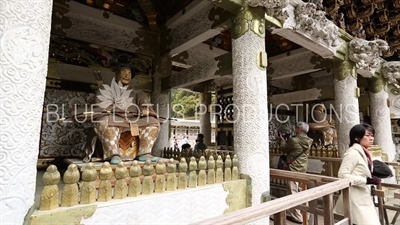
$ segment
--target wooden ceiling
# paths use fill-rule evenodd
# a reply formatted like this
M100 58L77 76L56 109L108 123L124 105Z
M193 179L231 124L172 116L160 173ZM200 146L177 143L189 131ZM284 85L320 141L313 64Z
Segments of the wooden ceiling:
M400 60L400 0L321 0L313 0L311 1L316 2L320 9L325 10L328 18L332 20L340 27L354 36L368 40L381 39L386 40L391 47L389 51L384 54L384 58L389 61L396 60Z
M72 0L74 1L100 9L104 11L104 17L108 17L108 13L112 13L119 16L141 23L142 25L149 26L151 29L156 30L166 23L166 21L180 11L184 12L185 7L194 0Z
M272 34L271 33L267 31L265 40L266 44L266 50L269 58L270 57L274 56L291 51L302 47L278 35ZM202 43L204 43L210 45L210 48L214 48L214 47L222 49L231 52L232 48L231 37L231 33L230 29L229 29L210 39Z

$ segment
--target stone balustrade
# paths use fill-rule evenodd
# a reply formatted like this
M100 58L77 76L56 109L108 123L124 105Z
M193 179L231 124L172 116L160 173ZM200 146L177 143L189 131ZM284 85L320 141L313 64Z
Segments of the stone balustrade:
M112 167L108 162L104 162L100 170L97 169L93 163L88 163L80 173L77 165L71 163L62 178L64 185L59 186L61 176L56 166L51 164L43 175L43 179L44 188L41 194L40 199L39 210L51 210L60 207L69 207L81 204L89 204L97 202L106 202L115 199L119 199L130 198L142 195L148 195L185 189L237 180L239 179L238 162L237 156L228 154L223 157L219 154L215 159L213 155L209 155L207 160L205 156L201 156L197 159L192 156L188 162L184 156L178 161L172 158L167 163L161 159L156 163L153 163L149 160L142 165L137 161L133 161L128 169L124 162L119 163L117 167Z

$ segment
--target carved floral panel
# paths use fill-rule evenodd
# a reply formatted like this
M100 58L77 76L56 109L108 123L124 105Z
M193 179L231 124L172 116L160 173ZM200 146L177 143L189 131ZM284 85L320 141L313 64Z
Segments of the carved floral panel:
M95 98L95 94L91 93L53 89L46 89L44 101L44 107L43 112L41 133L39 154L39 158L56 157L62 156L63 157L80 156L83 152L82 148L86 140L86 129L92 126L90 123L67 122L61 123L57 119L70 117L76 109L83 107L87 104L90 110L90 104L94 102Z

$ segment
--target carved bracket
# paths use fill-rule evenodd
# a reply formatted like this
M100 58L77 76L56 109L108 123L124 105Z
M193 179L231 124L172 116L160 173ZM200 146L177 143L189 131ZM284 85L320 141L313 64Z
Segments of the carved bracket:
M331 21L325 17L325 12L321 10L313 3L304 3L300 1L296 6L289 5L285 8L290 16L284 21L282 28L278 28L272 29L272 32L279 35L316 53L324 58L332 58L341 42L340 39L340 32L338 27Z
M289 16L288 12L287 12L286 8L289 4L289 0L248 0L248 5L251 7L257 7L259 6L267 8L267 9L271 9L272 15L273 16L282 21L285 21Z
M325 12L317 9L317 5L313 3L305 3L303 4L298 4L295 8L294 12L295 20L296 24L294 28L297 32L301 33L320 43L324 44L327 48L336 48L340 44L339 35L339 29L332 21L328 20L325 16Z
M355 38L349 42L349 59L356 63L357 71L360 74L365 77L372 77L380 64L380 57L382 53L388 50L389 46L387 42L383 40L379 39L371 41L367 41L359 38Z
M383 63L382 67L381 72L384 78L388 79L388 83L391 84L393 84L396 88L400 88L399 84L397 79L400 79L400 61L394 61L390 62L387 62Z

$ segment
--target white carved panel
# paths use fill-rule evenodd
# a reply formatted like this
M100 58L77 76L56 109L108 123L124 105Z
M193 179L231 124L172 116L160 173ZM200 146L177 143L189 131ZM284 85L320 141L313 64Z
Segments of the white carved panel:
M239 168L241 173L249 175L252 180L252 205L260 204L262 194L270 191L269 184L269 155L268 148L269 144L268 135L268 121L265 119L268 114L267 89L266 71L260 69L257 65L257 54L254 54L261 49L265 49L265 40L257 35L253 32L247 32L238 39L232 39L232 56L233 78L233 97L235 105L238 109L235 111L234 136L234 147L239 159Z
M33 204L36 179L36 167L40 134L41 116L45 86L45 79L47 72L47 66L52 7L52 0L0 0L0 7L0 115L0 212L0 224L22 224L26 213Z
M162 224L188 224L217 216L222 215L228 206L225 200L228 194L221 184L217 184L204 187L166 193L155 194L148 196L142 196L136 197L134 202L131 198L120 200L115 200L111 203L99 203L95 212L89 219L82 219L81 223L86 225L105 224L133 224L137 225Z
M89 110L93 102L94 104L95 96L94 92L92 93L73 91L54 89L47 89L45 93L43 119L40 143L39 157L56 157L61 156L66 157L77 156L81 156L83 152L82 148L86 141L86 129L93 125L89 123L68 122L60 123L57 121L62 117L67 118L73 116L76 109L82 109L86 104Z

